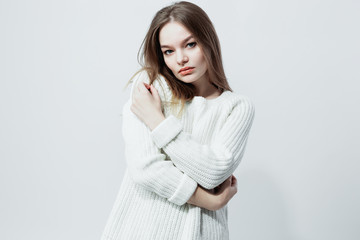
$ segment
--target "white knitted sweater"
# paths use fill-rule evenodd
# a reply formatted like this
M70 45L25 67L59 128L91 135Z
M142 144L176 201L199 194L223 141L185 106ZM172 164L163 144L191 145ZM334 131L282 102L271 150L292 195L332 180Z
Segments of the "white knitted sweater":
M150 83L146 73L142 72L135 79L132 85L130 98L123 107L123 135L125 143L125 155L127 166L121 186L103 232L101 240L223 240L229 239L227 212L227 206L215 211L211 211L186 203L194 192L198 184L207 189L212 189L224 182L235 171L243 156L255 112L253 104L248 97L228 91L223 92L220 96L214 99L206 99L200 96L194 97L192 101L187 102L184 114L180 119L171 114L165 102L171 98L171 92L165 80L161 78L153 83L159 93L162 100L162 105L166 119L162 122L152 131L130 110L133 87L141 81Z

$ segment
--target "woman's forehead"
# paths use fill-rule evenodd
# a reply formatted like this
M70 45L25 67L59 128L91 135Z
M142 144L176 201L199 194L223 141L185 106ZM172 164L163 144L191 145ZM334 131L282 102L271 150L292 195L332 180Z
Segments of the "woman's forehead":
M162 46L167 45L180 44L187 40L191 37L192 33L184 26L181 23L174 21L166 24L162 27L159 33L159 39L160 43Z

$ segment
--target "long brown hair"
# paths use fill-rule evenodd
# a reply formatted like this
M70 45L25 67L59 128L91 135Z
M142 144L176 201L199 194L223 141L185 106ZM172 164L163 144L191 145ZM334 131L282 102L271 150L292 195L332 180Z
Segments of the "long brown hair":
M179 22L191 32L202 50L207 64L207 72L210 83L211 83L222 92L226 90L232 91L227 81L224 71L219 40L214 27L207 14L198 6L192 3L184 1L180 1L163 8L156 13L151 23L148 31L142 43L138 53L138 60L142 68L132 76L127 85L128 85L137 74L143 70L146 70L150 80L151 85L161 74L164 77L172 92L172 97L171 102L175 104L182 102L181 111L185 102L191 100L196 95L196 90L193 84L183 82L177 79L169 68L166 66L160 46L159 37L159 33L162 27L167 23L173 21Z

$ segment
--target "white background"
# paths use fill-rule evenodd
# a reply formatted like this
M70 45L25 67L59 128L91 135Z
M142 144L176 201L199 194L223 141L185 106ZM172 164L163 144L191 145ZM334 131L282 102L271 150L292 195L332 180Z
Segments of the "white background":
M136 55L154 13L172 1L147 1L125 2L110 0L95 1L1 0L0 7L0 240L30 239L35 240L99 240L119 188L125 168L120 113L130 91L122 89L131 76L139 68ZM360 107L360 64L359 1L335 0L214 1L195 1L205 10L213 21L221 42L225 69L230 85L234 91L249 96L255 104L256 113L245 155L235 174L238 179L238 192L229 204L229 227L232 240L311 240L360 239L359 139Z

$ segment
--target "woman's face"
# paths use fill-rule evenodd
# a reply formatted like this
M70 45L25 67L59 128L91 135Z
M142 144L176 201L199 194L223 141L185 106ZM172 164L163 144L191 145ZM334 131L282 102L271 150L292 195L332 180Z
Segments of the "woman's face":
M181 24L175 21L173 21L164 25L159 32L159 40L164 59L167 66L179 80L187 83L191 83L197 86L207 80L206 76L207 66L202 50L189 31Z

